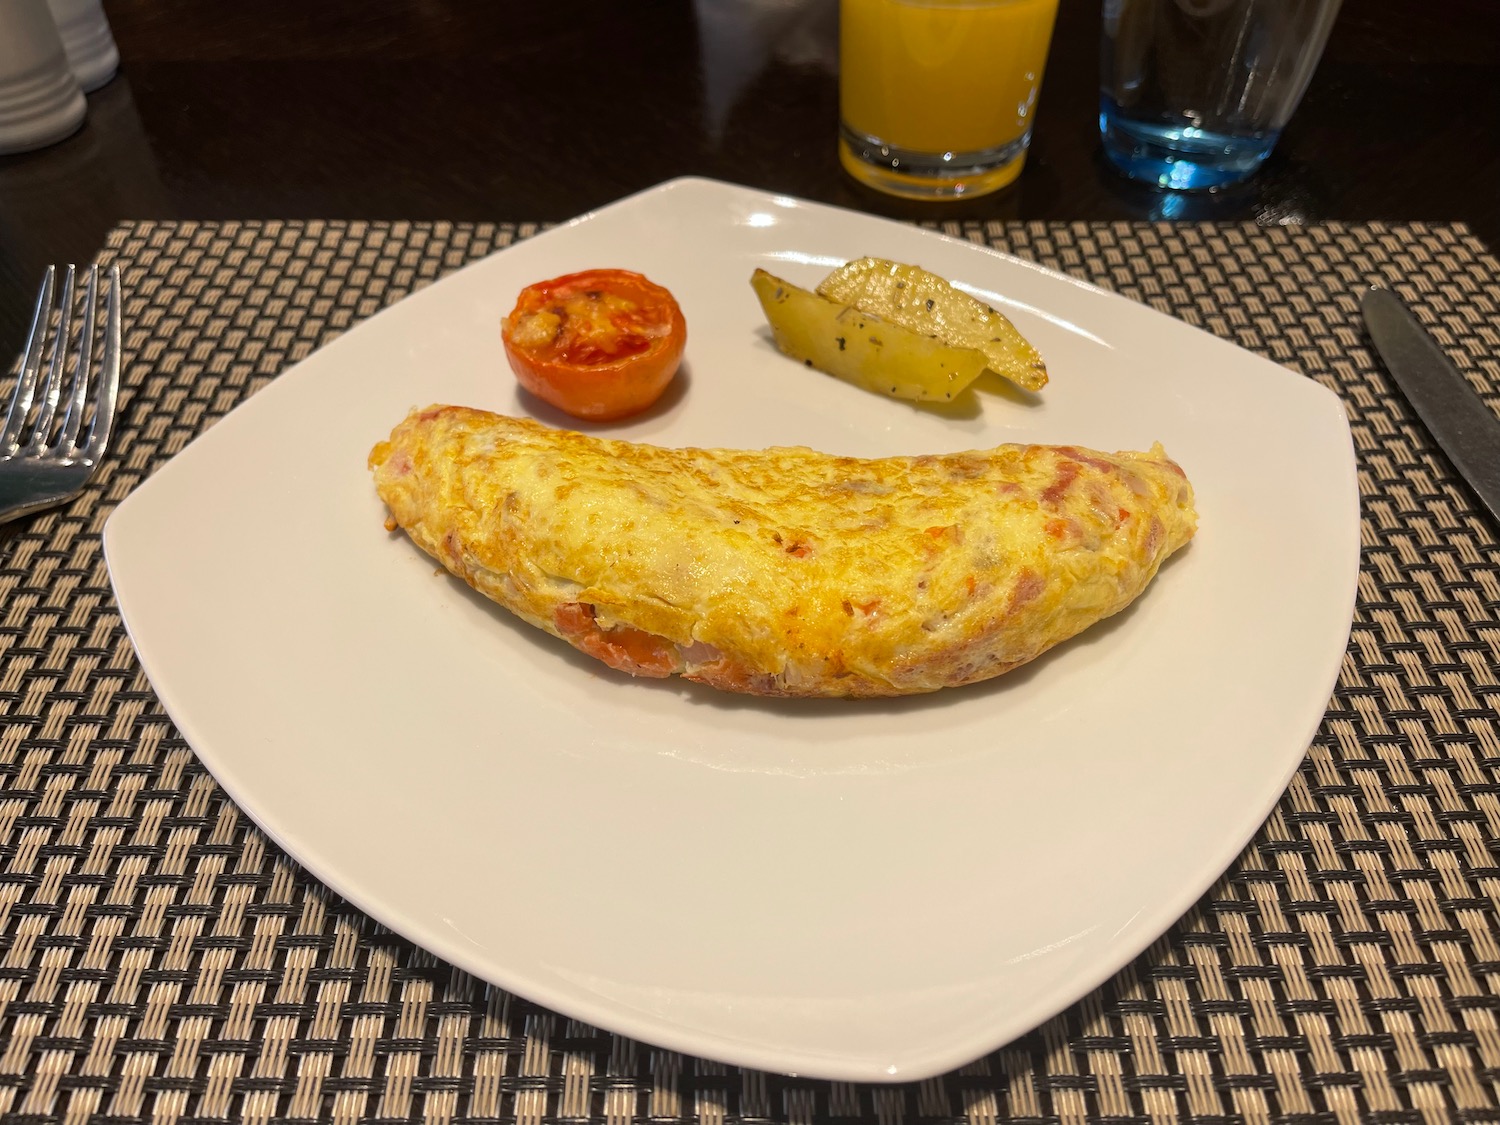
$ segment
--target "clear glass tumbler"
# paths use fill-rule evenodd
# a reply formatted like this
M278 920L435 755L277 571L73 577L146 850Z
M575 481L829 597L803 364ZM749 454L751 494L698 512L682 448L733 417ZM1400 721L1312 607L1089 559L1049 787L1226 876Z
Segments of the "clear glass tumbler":
M1013 181L1022 170L1059 0L842 0L840 10L840 157L844 168L857 180L891 194L924 199L958 199L997 190Z
M1103 0L1100 129L1107 158L1133 178L1172 189L1208 189L1235 183L1253 174L1271 152L1312 78L1340 5L1340 0Z

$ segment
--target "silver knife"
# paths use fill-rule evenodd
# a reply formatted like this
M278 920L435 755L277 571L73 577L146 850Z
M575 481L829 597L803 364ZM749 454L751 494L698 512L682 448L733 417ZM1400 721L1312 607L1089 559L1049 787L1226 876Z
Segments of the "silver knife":
M1388 290L1374 288L1365 293L1361 306L1368 331L1393 378L1452 463L1496 520L1500 522L1500 421L1398 296Z

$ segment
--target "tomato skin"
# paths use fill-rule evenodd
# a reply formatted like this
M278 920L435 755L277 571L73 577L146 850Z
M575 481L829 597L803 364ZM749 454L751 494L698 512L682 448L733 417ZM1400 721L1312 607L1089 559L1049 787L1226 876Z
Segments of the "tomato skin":
M596 269L562 276L523 288L511 313L502 321L502 338L509 364L522 387L577 419L612 422L644 411L660 397L678 370L686 342L686 322L672 293L637 273L619 269Z

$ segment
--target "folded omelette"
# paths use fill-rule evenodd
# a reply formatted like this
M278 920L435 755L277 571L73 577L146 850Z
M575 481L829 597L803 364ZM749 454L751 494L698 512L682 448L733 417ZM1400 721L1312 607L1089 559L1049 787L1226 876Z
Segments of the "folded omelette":
M919 693L984 680L1010 670L1128 605L1144 590L1164 560L1193 537L1196 525L1192 488L1164 451L1104 453L1068 446L1004 445L985 451L869 460L828 455L808 449L668 449L563 431L534 422L456 406L435 406L409 414L369 455L377 489L397 527L448 570L518 616L622 672L657 677L677 675L733 692L789 697L875 697Z

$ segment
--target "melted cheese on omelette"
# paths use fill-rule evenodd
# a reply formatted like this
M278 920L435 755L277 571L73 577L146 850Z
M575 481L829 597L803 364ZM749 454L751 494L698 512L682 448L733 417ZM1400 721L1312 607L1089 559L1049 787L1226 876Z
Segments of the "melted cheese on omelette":
M788 447L760 451L671 449L593 437L464 407L436 406L410 414L369 456L390 519L448 570L530 623L621 670L650 677L677 674L731 691L780 696L885 696L923 692L987 679L1017 666L1126 606L1143 591L1163 561L1192 537L1197 526L1191 486L1162 450L1108 454L1067 446L1007 445L980 452L865 460Z

